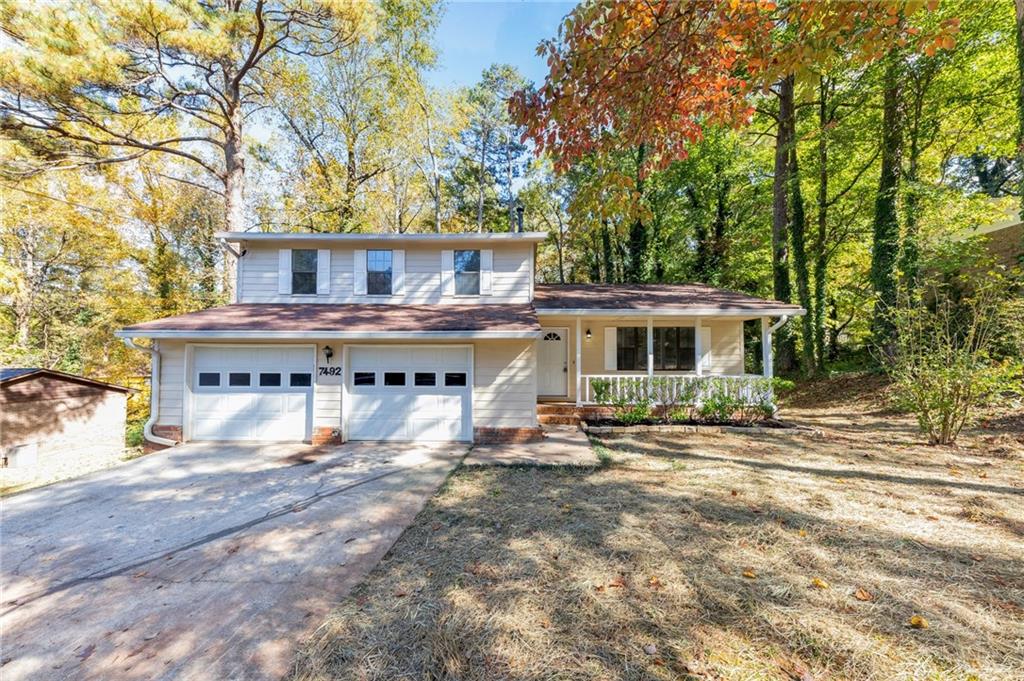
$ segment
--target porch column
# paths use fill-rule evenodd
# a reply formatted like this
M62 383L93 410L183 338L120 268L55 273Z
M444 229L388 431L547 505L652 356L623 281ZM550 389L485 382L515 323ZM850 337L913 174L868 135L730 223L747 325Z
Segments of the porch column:
M770 379L773 375L772 340L772 334L770 328L769 318L761 317L762 339L762 354L763 376Z
M646 346L647 344L647 375L649 380L653 380L654 368L654 349L653 326L653 319L648 316L647 321Z
M702 366L702 358L703 354L702 341L702 321L700 317L696 318L694 330L695 332L695 372L696 376L702 376L703 371Z
M576 405L579 406L582 404L582 397L581 390L582 386L581 367L582 341L582 322L581 317L577 317L576 323L575 340L575 391Z

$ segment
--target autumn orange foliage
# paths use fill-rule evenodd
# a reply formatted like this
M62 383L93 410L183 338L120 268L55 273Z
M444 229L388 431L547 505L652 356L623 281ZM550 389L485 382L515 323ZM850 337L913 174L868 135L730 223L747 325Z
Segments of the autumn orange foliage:
M581 4L565 18L557 40L543 41L537 53L546 57L550 71L541 87L518 92L510 104L515 119L526 127L526 138L533 140L539 153L549 152L562 170L578 158L616 146L645 144L651 165L660 167L685 156L688 145L700 140L706 125L743 125L753 113L749 95L770 86L783 75L824 67L832 61L869 62L900 46L927 52L954 46L955 22L926 35L909 21L916 12L933 10L937 3L920 0L822 0L782 3L757 0L597 0Z

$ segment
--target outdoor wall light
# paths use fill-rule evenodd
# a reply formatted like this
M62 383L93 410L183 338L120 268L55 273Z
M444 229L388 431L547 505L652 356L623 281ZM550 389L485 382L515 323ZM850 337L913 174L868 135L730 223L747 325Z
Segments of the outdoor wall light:
M332 357L333 357L334 353L333 349L329 346L324 346L323 350L327 363L329 364Z
M585 336L588 341L592 339L592 334L591 330L587 327L585 334Z

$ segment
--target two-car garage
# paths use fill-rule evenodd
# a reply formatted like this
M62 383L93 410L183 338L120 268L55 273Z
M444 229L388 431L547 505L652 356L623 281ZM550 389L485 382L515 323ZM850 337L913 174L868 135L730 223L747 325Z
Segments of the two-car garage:
M347 347L341 410L335 423L344 421L347 440L393 440L444 441L472 439L472 348L464 345L374 346L355 345ZM318 348L314 345L196 345L189 346L189 397L186 401L186 440L296 441L312 439Z

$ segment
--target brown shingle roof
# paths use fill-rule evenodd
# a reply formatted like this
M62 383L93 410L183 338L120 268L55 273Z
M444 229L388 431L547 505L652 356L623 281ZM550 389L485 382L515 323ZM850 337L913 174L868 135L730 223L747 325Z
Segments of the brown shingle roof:
M557 309L561 310L580 309L631 309L635 310L660 309L683 310L687 308L701 309L762 311L768 308L774 311L792 314L803 313L799 306L760 298L704 285L692 284L539 284L535 286L534 306L538 309Z
M166 331L199 332L205 331L248 332L272 331L277 332L439 332L462 331L538 332L539 325L532 307L528 304L450 305L333 304L233 304L147 322L128 327L123 331L129 335L141 332Z

